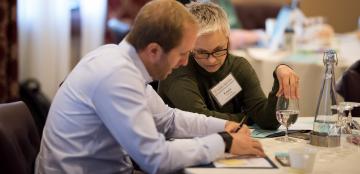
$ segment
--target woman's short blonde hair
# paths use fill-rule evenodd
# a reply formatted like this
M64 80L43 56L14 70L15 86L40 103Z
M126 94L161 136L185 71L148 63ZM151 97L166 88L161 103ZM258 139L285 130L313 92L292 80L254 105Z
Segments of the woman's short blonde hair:
M228 37L230 32L230 27L228 22L228 18L226 12L218 5L211 2L191 2L191 3L187 5L188 10L194 15L198 22L200 27L198 32L198 36L219 31L222 32Z

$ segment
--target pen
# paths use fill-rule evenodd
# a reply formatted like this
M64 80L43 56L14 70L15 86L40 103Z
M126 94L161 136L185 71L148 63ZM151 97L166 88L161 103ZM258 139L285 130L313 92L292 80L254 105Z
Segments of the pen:
M239 126L236 130L237 133L242 127L244 123L245 124L247 117L247 115L245 115L242 119Z

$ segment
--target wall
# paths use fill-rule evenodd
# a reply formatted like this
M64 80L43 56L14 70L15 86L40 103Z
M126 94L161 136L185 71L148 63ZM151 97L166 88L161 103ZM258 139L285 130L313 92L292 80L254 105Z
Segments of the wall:
M358 26L357 21L360 16L360 0L302 0L300 6L304 13L308 16L317 16L321 15L326 17L327 23L333 26L336 32L339 33L348 32L356 30Z
M328 24L332 25L337 33L351 32L358 28L357 24L358 19L360 16L360 0L300 0L300 7L303 11L306 16L324 16ZM284 3L290 0L232 0L233 2L242 3Z

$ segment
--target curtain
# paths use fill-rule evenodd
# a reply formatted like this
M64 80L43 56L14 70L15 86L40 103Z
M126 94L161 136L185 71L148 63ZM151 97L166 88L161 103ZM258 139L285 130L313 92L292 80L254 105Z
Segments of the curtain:
M80 5L81 27L81 56L83 56L90 51L98 47L103 44L104 44L104 38L105 24L106 14L107 0L80 0Z
M13 101L18 98L18 71L17 38L17 34L16 11L16 6L17 0L1 0L0 3L0 103Z
M71 63L70 58L70 10L69 1L65 0L18 0L18 13L19 35L19 50L20 80L24 80L30 78L34 78L38 80L42 86L42 90L47 97L53 98L58 88L59 84L63 81L70 70Z

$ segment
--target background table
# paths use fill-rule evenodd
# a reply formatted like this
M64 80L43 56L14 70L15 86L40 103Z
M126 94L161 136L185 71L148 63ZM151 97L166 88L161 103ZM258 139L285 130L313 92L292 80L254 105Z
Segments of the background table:
M301 97L300 101L300 116L314 116L323 79L325 68L322 61L323 57L323 53L305 52L294 52L283 50L270 54L268 50L263 48L250 48L245 50L235 50L231 51L233 54L241 56L248 60L255 70L259 78L262 87L266 95L270 92L273 84L273 79L272 74L276 66L282 63L286 63L292 67L300 77L300 93ZM338 54L339 62L335 69L335 78L338 79L347 68L356 61L360 59L360 40L353 34L343 34L337 36L334 44ZM340 96L338 99L341 100Z

